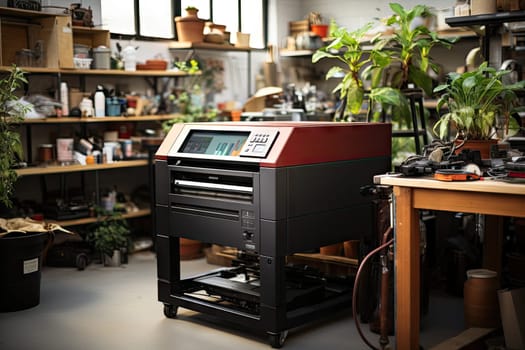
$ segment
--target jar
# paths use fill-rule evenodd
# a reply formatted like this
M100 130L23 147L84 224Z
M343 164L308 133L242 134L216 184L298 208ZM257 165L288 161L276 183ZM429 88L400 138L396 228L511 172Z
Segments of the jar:
M93 49L93 60L94 68L97 69L110 69L110 62L111 50L108 48L104 46L100 46L98 47Z
M486 328L497 328L501 327L501 323L498 296L499 282L497 278L497 273L493 271L485 269L476 269L467 271L467 279L464 285L464 308L465 324L467 328L475 327Z
M54 145L52 144L40 144L38 148L38 160L40 163L47 164L53 162L54 158Z
M17 66L26 67L31 67L33 63L33 54L32 50L28 49L22 49L17 51L16 52L15 57L15 61Z

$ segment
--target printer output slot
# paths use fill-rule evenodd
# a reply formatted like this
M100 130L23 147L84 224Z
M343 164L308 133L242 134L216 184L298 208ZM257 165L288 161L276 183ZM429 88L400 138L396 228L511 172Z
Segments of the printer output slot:
M183 188L187 188L194 189L200 191L209 191L216 192L214 191L229 192L239 193L246 194L253 194L253 187L234 185L222 184L218 183L200 182L174 179L174 184L175 188L179 187Z
M239 221L239 211L221 209L205 207L175 204L172 203L171 208L172 211L177 213L184 214L197 215L206 217L210 217L224 219L232 221Z
M240 176L237 174L226 174L223 172L208 173L198 170L193 171L172 171L172 179L171 192L175 194L190 195L200 197L217 198L247 201L252 201L254 193L253 180L253 176Z

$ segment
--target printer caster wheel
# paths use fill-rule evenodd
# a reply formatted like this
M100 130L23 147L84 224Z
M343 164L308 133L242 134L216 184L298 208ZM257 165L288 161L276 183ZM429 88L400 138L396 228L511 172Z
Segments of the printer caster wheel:
M288 331L284 331L276 333L270 332L268 332L269 338L269 342L273 349L274 348L281 348L283 345L288 333Z
M178 307L176 307L170 304L164 304L164 307L163 312L164 310L164 315L168 318L176 318Z

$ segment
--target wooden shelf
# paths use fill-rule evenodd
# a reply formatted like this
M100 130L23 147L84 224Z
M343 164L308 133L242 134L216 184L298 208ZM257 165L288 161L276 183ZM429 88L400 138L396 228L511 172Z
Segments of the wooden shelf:
M145 70L129 71L119 70L87 69L74 69L58 68L36 67L23 67L22 65L21 69L27 73L38 74L54 74L77 75L87 75L110 76L144 77L179 77L188 76L188 73L177 70ZM8 72L11 68L11 66L0 66L0 71Z
M312 50L292 50L282 49L279 51L279 55L282 57L304 57L314 55L312 54L316 51Z
M457 37L462 38L475 37L477 36L475 32L471 30L463 30L455 28L453 29L441 31L438 31L438 36L441 38L452 38ZM314 54L316 50L296 50L280 49L279 54L282 57L306 57L310 56ZM372 37L366 37L362 42L364 45L369 44ZM328 39L324 44L328 44ZM365 48L371 49L371 46Z
M50 223L55 223L63 227L82 225L97 222L97 217L87 217L85 218L76 219L68 220L45 220ZM122 217L126 219L141 217L147 216L151 214L151 209L140 209L134 212L122 214Z
M116 116L98 117L83 118L77 117L63 117L59 118L55 117L43 118L26 118L20 123L25 124L56 124L79 123L93 123L116 122L148 122L169 120L182 116L179 114L171 114L169 115L158 115L136 116L124 116L120 117Z
M25 10L16 8L4 7L0 7L0 16L10 16L18 18L26 18L30 19L37 18L41 18L61 16L69 16L65 14L60 14L44 12L40 11Z
M104 170L122 168L148 166L148 159L140 159L138 160L127 160L111 163L87 165L80 165L80 164L60 166L34 167L30 167L16 170L18 176L43 175L50 174L68 173L77 172L82 172Z
M253 50L249 47L237 47L232 45L224 44L217 44L202 42L197 43L191 42L186 42L176 41L169 44L169 49L191 49L189 50L196 49L216 50L225 51L243 51L247 52Z

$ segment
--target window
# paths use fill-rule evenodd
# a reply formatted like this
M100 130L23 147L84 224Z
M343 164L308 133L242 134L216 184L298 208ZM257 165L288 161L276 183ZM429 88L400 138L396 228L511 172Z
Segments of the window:
M117 33L127 35L136 35L137 33L135 27L134 0L122 0L118 1L105 0L101 0L101 11L102 25L113 33Z
M186 6L193 6L199 9L198 17L203 19L226 25L226 30L231 33L231 37L235 39L235 33L239 31L249 33L251 37L250 43L253 48L264 48L266 35L266 17L267 0L183 0L174 2L170 0L101 0L101 12L103 25L112 33L132 36L138 38L159 38L172 39L176 38L174 19L174 15L184 15Z

